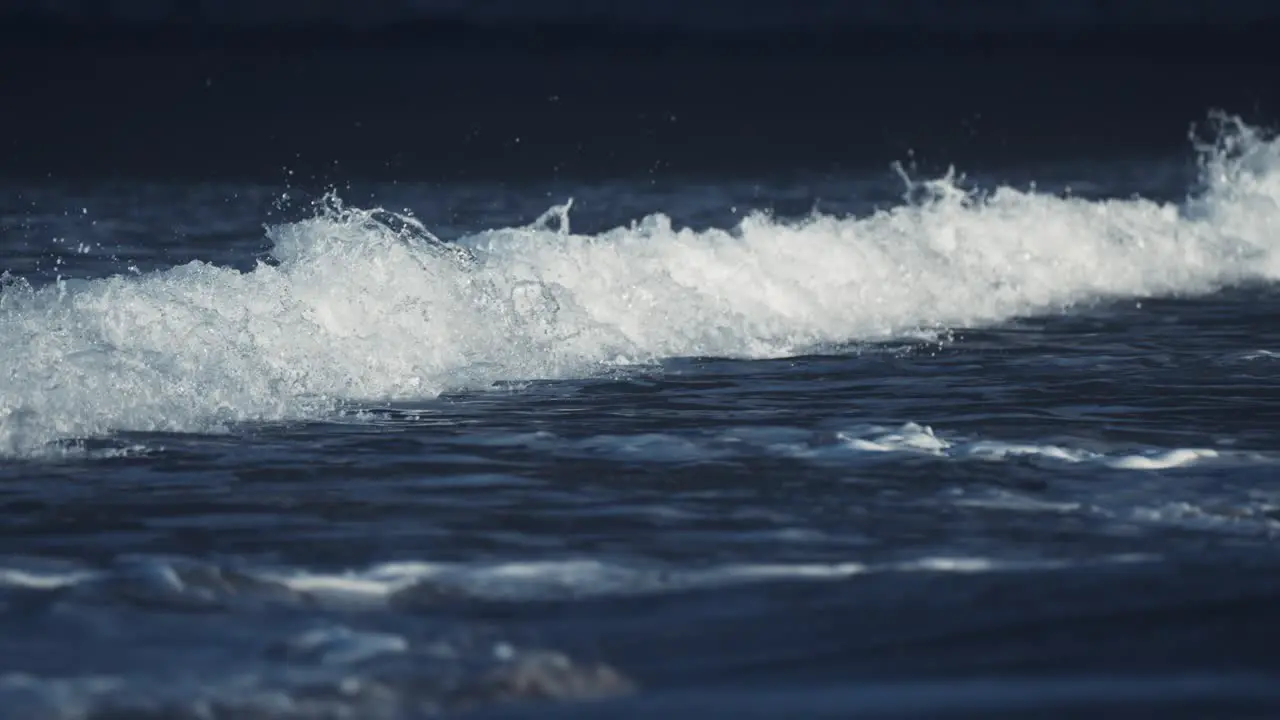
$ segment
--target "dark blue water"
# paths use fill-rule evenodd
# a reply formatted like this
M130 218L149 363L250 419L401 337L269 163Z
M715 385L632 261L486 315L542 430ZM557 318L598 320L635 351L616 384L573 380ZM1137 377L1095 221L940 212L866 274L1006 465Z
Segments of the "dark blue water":
M1280 145L1247 129L1228 129L1217 150L1162 158L1022 167L1010 175L924 182L890 173L693 182L356 184L328 198L276 185L49 181L5 185L0 250L8 270L0 299L0 708L3 718L688 717L713 713L737 717L1271 717L1277 710L1280 489L1280 324Z

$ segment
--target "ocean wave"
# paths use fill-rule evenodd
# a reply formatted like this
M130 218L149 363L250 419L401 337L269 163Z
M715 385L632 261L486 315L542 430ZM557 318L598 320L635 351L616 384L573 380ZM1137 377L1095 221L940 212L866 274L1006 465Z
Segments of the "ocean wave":
M1206 293L1233 284L1274 280L1280 272L1280 142L1229 122L1217 142L1203 151L1202 188L1183 204L1140 199L1094 201L1002 187L982 194L963 190L953 176L914 185L912 202L858 218L816 214L795 223L753 213L734 228L693 231L658 213L592 236L571 231L569 202L525 227L497 228L444 244L417 220L378 209L350 208L331 198L313 218L269 228L273 256L247 272L197 261L159 272L33 287L20 278L5 277L0 299L0 454L22 456L64 451L72 441L120 432L220 432L238 423L327 417L353 403L430 399L445 391L486 388L499 381L590 376L612 367L684 356L773 358L831 345L871 342L960 326L991 325L1021 315L1058 312L1105 299Z
M842 583L873 572L939 575L1060 571L1086 567L1137 568L1158 558L1131 554L1082 559L1007 560L988 557L929 556L886 562L734 563L697 567L577 559L462 563L421 561L383 563L351 570L254 565L246 561L215 562L175 556L122 556L105 563L0 556L0 607L26 620L4 639L26 659L20 668L0 669L0 717L58 720L76 718L395 718L450 717L467 710L494 710L514 704L596 702L633 695L644 684L627 670L586 654L519 639L523 633L485 623L447 621L451 609L488 603L573 602L714 590L765 583ZM70 638L78 652L69 658L62 650ZM191 653L191 647L217 647L213 652Z
M346 613L377 612L388 608L418 609L484 602L528 602L652 596L762 584L839 582L857 576L889 574L1048 572L1074 568L1152 562L1153 555L1120 554L1087 559L1009 559L996 557L931 555L881 562L741 562L699 567L684 567L653 563L632 564L585 559L474 562L398 561L347 570L321 570L293 567L250 566L240 562L220 564L191 558L158 556L127 556L102 566L34 558L0 558L0 603L7 593L26 593L28 604L35 598L80 605L117 605L180 610L241 610L270 607L338 611Z

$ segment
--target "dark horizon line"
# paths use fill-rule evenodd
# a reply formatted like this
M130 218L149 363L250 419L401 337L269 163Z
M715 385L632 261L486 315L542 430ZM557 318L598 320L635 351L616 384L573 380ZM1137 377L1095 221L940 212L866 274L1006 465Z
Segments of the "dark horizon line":
M693 28L657 25L629 26L607 21L479 21L442 18L363 27L321 22L262 27L205 26L178 22L137 25L74 22L29 16L0 22L0 53L85 52L116 54L270 54L344 51L372 54L409 53L416 55L458 54L568 56L586 53L601 56L777 57L780 53L797 59L819 57L933 57L958 54L1112 58L1197 58L1225 60L1279 58L1280 23L1260 23L1244 27L1212 28L1169 25L1119 26L1106 28L1046 27L1008 31L954 31L904 26L895 28L839 25L822 28L785 28L777 30Z

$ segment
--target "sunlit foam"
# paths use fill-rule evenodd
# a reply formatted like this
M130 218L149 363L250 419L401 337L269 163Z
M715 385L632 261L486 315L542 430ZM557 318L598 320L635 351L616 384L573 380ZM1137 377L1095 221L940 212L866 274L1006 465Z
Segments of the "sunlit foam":
M904 336L933 328L993 323L1018 315L1049 312L1102 298L1207 292L1224 285L1274 277L1280 272L1280 144L1237 124L1204 154L1203 188L1180 206L1138 199L1094 201L1000 188L981 196L963 192L950 178L920 185L920 200L858 219L818 215L792 223L752 214L734 228L694 232L658 214L594 236L571 233L565 206L527 227L494 229L445 245L410 218L330 204L312 219L270 228L274 260L248 272L196 262L160 272L33 288L9 277L0 296L0 454L47 453L60 442L126 431L215 432L237 422L322 417L344 404L393 399L424 399L446 390L484 387L501 380L587 376L616 361L641 362L676 356L776 357L819 346Z
M990 461L1033 460L1064 464L1094 464L1119 470L1155 471L1187 467L1219 458L1238 463L1275 462L1272 458L1256 453L1225 453L1214 449L1200 448L1148 449L1139 452L1124 452L1112 454L1048 444L1008 442L982 439L940 438L931 427L911 422L896 428L866 426L839 432L836 436L841 444L834 447L799 447L792 455L845 462L849 459L837 450L844 448L861 453L886 454L922 454L955 460L969 459Z
M217 608L240 604L339 609L346 611L378 610L390 603L436 603L459 599L523 601L652 595L780 582L837 582L864 575L892 573L953 573L1049 571L1074 566L1077 562L1053 558L1023 559L928 555L916 558L884 562L744 562L683 568L665 564L632 564L586 559L534 560L485 563L406 561L383 563L361 569L321 572L289 567L227 567L188 558L135 557L101 568L16 568L0 557L0 591L59 592L65 600L97 602L104 598L123 598L153 606ZM346 636L324 633L301 636L294 647L347 655ZM1105 556L1088 561L1108 564L1151 560L1132 556ZM395 639L382 637L375 644L378 652L397 652ZM361 648L371 648L367 638L361 639Z

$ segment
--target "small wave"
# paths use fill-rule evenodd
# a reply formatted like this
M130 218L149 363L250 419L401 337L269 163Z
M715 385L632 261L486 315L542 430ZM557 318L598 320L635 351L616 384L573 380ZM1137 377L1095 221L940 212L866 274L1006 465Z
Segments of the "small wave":
M1270 361L1280 360L1280 352L1262 349L1259 350L1249 351L1233 355L1226 359L1229 362L1241 362Z
M993 461L1030 460L1069 464L1093 464L1118 470L1155 471L1187 467L1215 460L1246 464L1275 462L1274 458L1261 453L1219 450L1207 448L1148 449L1131 453L1107 453L1049 444L1007 442L982 439L968 440L957 438L950 440L938 437L930 426L907 423L899 427L867 426L840 432L837 436L848 448L857 452L926 454L957 460L967 459ZM830 448L818 448L812 454L830 454Z
M876 564L858 561L814 563L735 563L701 568L622 564L590 559L576 559L486 563L408 562L383 563L361 570L321 572L298 568L244 567L223 565L184 558L127 558L105 567L70 567L42 568L29 562L0 563L0 590L46 593L60 602L139 604L177 609L279 606L350 611L377 610L389 606L426 606L471 601L531 601L640 596L776 582L810 582L837 581L868 574L930 572L1009 572L1059 569L1079 565L1077 560L1008 560L990 557L926 556ZM1098 559L1102 563L1134 561L1130 555Z
M853 425L830 434L797 428L746 427L711 433L648 433L630 436L602 435L570 440L545 431L503 436L499 441L480 437L472 441L478 444L500 443L510 446L521 446L563 457L603 457L615 462L674 465L767 455L827 465L851 465L869 462L897 462L901 457L921 456L956 462L1029 462L1051 466L1089 465L1121 471L1154 472L1207 465L1228 466L1268 466L1280 462L1280 456L1270 453L1219 448L1167 448L1151 447L1106 451L1044 443L1006 441L947 433L940 435L927 425L910 422L897 426L869 424Z

